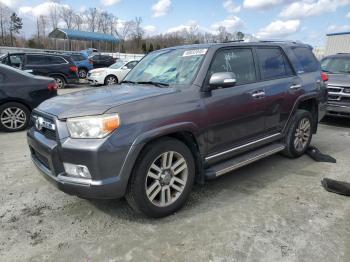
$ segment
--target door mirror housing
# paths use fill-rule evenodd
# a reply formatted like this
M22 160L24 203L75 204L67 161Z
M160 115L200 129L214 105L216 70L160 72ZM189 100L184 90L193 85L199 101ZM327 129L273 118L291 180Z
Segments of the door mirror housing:
M124 66L120 69L127 70L129 68L126 66Z
M232 72L218 72L220 73L215 73L210 77L209 84L210 89L226 88L233 87L237 84L236 75Z

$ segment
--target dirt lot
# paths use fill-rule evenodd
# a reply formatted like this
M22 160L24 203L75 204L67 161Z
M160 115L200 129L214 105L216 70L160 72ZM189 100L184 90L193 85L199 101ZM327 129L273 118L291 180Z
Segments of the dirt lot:
M10 134L0 133L0 220L1 224L0 239L0 261L214 261L350 261L350 198L328 193L320 185L320 180L324 177L337 178L350 181L350 121L344 120L333 121L329 120L320 126L318 135L314 137L313 144L317 146L324 152L330 154L338 160L338 164L316 163L307 156L292 161L277 154L211 182L202 187L196 186L189 202L186 207L176 214L160 220L148 219L134 214L124 200L98 201L90 201L67 195L57 190L43 178L31 163L24 132Z

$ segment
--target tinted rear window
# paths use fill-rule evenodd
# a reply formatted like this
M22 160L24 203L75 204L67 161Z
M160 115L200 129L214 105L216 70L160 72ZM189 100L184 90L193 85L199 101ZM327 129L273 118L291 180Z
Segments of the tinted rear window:
M298 73L302 73L313 72L318 71L320 67L319 63L313 54L311 49L306 47L294 47L292 49L299 63Z
M44 65L48 63L48 60L46 56L38 55L27 55L27 64L30 65Z
M267 47L265 48L258 48L257 53L259 60L262 80L267 80L286 77L293 75L293 71L290 66L290 65L285 56L280 48L274 48Z
M78 54L75 54L71 55L71 58L75 61L82 61L86 59L83 55Z
M49 56L48 58L49 64L65 64L66 62L66 60L61 57L57 56Z

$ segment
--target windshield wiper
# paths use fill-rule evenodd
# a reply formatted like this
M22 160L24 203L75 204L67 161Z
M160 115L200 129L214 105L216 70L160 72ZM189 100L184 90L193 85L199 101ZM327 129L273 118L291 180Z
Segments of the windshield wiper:
M142 82L137 82L137 84L146 84L153 85L159 87L166 87L170 85L166 83L165 83L150 81L140 81Z

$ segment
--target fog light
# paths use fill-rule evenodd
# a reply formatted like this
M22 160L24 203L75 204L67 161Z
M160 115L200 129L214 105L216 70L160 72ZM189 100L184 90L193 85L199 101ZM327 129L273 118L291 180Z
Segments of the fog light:
M64 168L67 175L75 177L84 178L91 178L90 172L89 171L87 167L82 165L77 165L68 163L64 163Z

